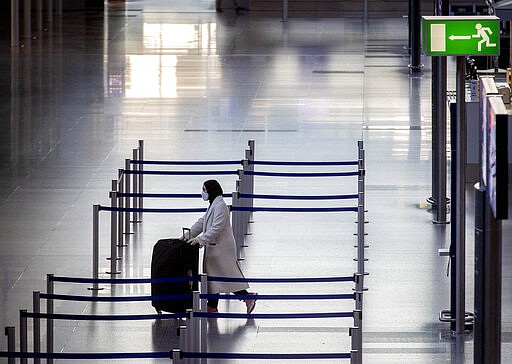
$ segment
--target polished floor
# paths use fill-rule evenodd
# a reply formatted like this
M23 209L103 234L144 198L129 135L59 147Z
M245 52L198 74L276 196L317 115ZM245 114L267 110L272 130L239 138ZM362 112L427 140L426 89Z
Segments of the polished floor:
M424 202L431 194L431 143L430 60L423 58L424 70L413 78L408 73L407 26L401 14L385 19L374 13L366 24L361 18L324 19L292 18L287 22L255 14L214 13L212 1L137 0L110 6L105 12L66 12L36 40L25 40L24 48L10 49L6 37L0 37L0 109L1 113L0 154L0 326L19 326L18 310L32 308L32 290L46 291L46 274L89 278L92 268L92 204L106 205L111 184L141 138L145 143L145 158L161 160L207 160L242 159L248 140L256 140L256 160L329 161L357 159L357 140L364 139L367 159L368 276L364 301L364 363L472 363L472 334L452 338L448 325L438 320L438 312L449 307L449 279L446 275L447 259L438 257L437 249L449 246L450 225L434 225ZM353 213L256 213L242 267L247 277L304 277L350 275L355 271L355 217ZM221 318L209 325L210 350L220 352L279 353L348 352L348 328L352 324L345 319L228 321ZM56 321L55 351L61 352L142 352L171 350L177 343L175 320L112 322ZM146 214L131 236L120 265L123 277L149 277L152 245L158 238L176 236L199 217L195 214ZM341 194L357 192L354 178L297 179L256 177L255 192L265 194ZM502 363L512 363L511 223L504 221ZM149 303L95 303L58 301L55 310L59 313L154 313ZM255 313L281 313L353 310L352 303L258 301ZM205 176L146 177L145 191L163 193L199 193ZM349 293L351 284L253 284L252 289L260 293ZM472 186L468 185L467 232L467 311L473 308L473 219ZM109 277L108 215L101 214L101 277ZM149 295L149 286L105 286L99 295ZM147 200L145 207L205 207L201 200ZM283 202L255 201L256 206L338 206L337 202ZM87 295L87 286L59 283L57 293ZM244 312L241 302L221 302L220 311ZM227 193L235 189L234 176L220 176L219 180ZM149 359L126 362L169 362ZM6 342L0 339L0 350L6 350ZM306 167L306 171L327 170Z

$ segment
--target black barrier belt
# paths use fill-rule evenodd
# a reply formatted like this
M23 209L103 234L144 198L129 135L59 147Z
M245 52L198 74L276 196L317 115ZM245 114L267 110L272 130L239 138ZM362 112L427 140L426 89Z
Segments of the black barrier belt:
M209 294L200 294L199 297L203 299L213 299L236 300L250 299L267 300L340 300L355 299L355 292L350 294L322 294L300 295L295 294L283 295L263 295L257 294L235 295Z
M143 164L152 165L240 165L244 162L241 160L237 160L215 161L169 161L147 160L130 160L130 163L139 165Z
M247 171L243 171L244 175L262 176L285 177L334 177L353 176L357 176L361 175L359 171L351 172L329 172L307 173L291 173L269 172Z
M102 278L97 279L91 278L70 277L58 276L49 276L49 281L69 283L93 283L116 284L131 284L154 283L185 282L195 282L199 280L199 276L185 277L155 278L120 278L116 279ZM208 281L229 282L267 283L312 283L335 282L354 282L355 280L354 276L326 277L310 277L288 278L237 278L213 276L207 276Z
M189 213L206 212L207 208L191 208L175 209L153 208L123 208L119 207L99 206L100 211L123 212L137 212L160 213Z
M293 162L281 161L268 161L248 160L249 164L258 165L270 165L293 166L332 166L353 165L357 165L360 163L357 161L338 161L316 162L312 161L308 162L303 162L297 161Z
M357 199L359 194L337 195L303 195L302 196L296 195L279 195L257 194L250 194L240 193L237 195L241 198L267 199L286 200L334 200L353 199Z
M143 171L137 170L122 170L122 172L126 174L139 175L223 175L238 174L238 171L199 171L153 171L141 170Z
M169 352L151 352L129 353L40 353L18 352L12 352L0 351L0 357L9 358L29 358L52 359L71 360L118 359L130 359L143 358L154 359L163 358L170 359L172 354ZM246 353L209 353L187 352L180 352L181 358L199 358L222 359L265 359L270 360L274 359L281 360L287 359L291 360L322 359L351 359L351 353L306 353L288 354Z
M179 318L184 318L188 316L188 313L161 314L133 315L88 315L66 314L56 314L40 313L36 313L21 311L19 315L29 318L54 319L59 320L93 321L126 321L149 320Z
M179 300L192 299L192 293L184 294L179 294L160 296L82 296L72 295L50 294L41 293L39 298L46 299L74 301L104 302L120 302L143 301L150 301L173 300Z
M332 312L310 313L296 313L274 314L252 314L230 313L215 313L197 312L193 312L193 317L208 318L220 318L243 319L295 319L318 318L350 318L354 317L354 312Z
M195 282L199 281L199 276L183 277L154 278L132 278L106 279L98 278L100 279L88 278L73 277L53 276L49 276L49 280L56 282L79 283L93 283L116 284L131 284L154 283L160 283L183 282Z
M351 353L314 353L292 354L283 354L275 353L277 354L259 353L210 353L188 352L180 352L181 358L199 358L222 359L253 359L270 360L274 359L279 360L290 359L288 360L323 359L351 359Z
M201 198L201 194L170 194L148 193L127 193L117 192L117 197L132 197L155 198ZM231 193L227 194L224 194L221 196L229 198L233 196Z
M18 352L10 352L0 351L0 357L15 358L30 358L53 359L71 359L82 360L105 359L119 359L152 358L165 358L170 359L172 355L168 352L159 352L121 353L40 353Z
M231 206L231 211L267 212L358 212L358 207L326 207L314 208L270 207ZM122 212L136 212L159 213L191 213L206 212L206 208L171 209L157 208L127 208L103 206L99 206L99 211Z
M355 207L333 207L311 208L286 208L266 207L232 206L231 211L239 211L262 212L357 212L359 208Z
M214 276L207 276L208 281L227 282L237 282L260 283L312 283L335 282L354 282L355 280L354 276L338 277L326 277L310 278L306 277L302 278L237 278Z

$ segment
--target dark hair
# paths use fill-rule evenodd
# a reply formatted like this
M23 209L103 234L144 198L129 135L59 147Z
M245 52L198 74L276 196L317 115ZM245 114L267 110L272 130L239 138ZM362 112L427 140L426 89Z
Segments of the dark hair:
M211 203L212 203L214 199L218 196L222 196L223 192L222 188L217 180L208 180L204 182L204 186L208 195L210 204Z

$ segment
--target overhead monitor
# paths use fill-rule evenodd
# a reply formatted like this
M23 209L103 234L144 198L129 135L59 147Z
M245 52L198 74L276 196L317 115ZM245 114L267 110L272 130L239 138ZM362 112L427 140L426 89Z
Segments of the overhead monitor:
M487 113L488 115L487 100L488 96L493 95L498 95L498 91L493 76L480 76L479 81L480 121L480 135L479 139L480 145L480 181L483 185L487 185Z
M509 117L501 96L489 96L487 99L487 164L486 183L489 202L493 213L496 219L508 219L508 123Z

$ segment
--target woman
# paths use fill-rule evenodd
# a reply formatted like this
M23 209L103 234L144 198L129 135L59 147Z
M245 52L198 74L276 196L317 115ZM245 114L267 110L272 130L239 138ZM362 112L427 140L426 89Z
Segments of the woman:
M203 270L207 275L214 276L234 278L244 278L243 274L236 258L236 245L232 229L229 218L229 210L222 196L223 191L219 183L215 180L208 180L203 184L202 196L203 200L211 202L204 216L194 223L190 229L190 238L187 242L193 245L198 244L205 247L203 266ZM208 281L208 293L212 294L221 293L233 293L239 295L255 294L247 291L249 285L245 282L212 282ZM213 313L218 312L218 299L209 299L207 302L207 308L208 312ZM244 299L246 305L248 314L254 310L256 299Z

